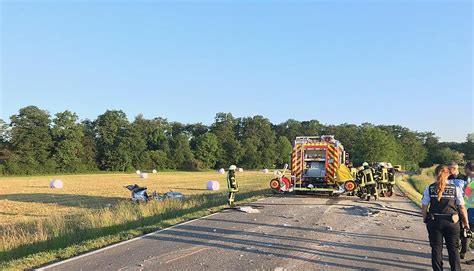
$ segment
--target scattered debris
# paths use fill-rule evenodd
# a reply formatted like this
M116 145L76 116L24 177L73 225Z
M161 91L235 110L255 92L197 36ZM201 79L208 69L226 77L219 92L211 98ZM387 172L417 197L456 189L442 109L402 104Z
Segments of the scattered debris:
M216 232L218 230L214 229L213 228L213 232Z
M240 207L236 210L242 211L240 212L251 213L259 213L261 212L257 209L255 209L249 206L242 206L244 207Z
M291 225L287 224L283 224L283 227L291 227Z
M406 225L408 226L398 227L392 228L395 230L407 230L411 228L411 226L410 226Z
M380 213L381 212L377 210L373 210L369 208L361 206L351 206L353 207L349 207L343 208L343 209L350 213L354 215L374 217Z
M332 231L334 229L330 226L326 226L326 230L328 231Z
M165 199L176 199L180 200L184 199L184 195L182 193L178 192L171 191L164 194L164 196Z
M276 271L284 271L287 270L283 267L277 267L273 270Z

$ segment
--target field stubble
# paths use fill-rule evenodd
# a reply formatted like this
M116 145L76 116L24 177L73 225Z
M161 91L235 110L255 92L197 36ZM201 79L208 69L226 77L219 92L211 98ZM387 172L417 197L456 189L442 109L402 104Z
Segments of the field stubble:
M141 179L134 174L112 174L21 177L0 178L0 268L29 267L78 254L87 250L123 240L213 212L225 206L226 198L226 185L225 176L214 172L165 172L167 173L149 174L149 179ZM150 192L156 190L161 193L171 190L182 192L186 196L186 201L176 201L152 202L145 204L133 204L129 202L130 192L123 186L134 183L148 187ZM268 182L272 175L255 172L245 172L237 174L241 192L237 199L250 200L267 193ZM221 188L220 192L209 191L205 189L208 180L219 181ZM61 189L51 189L48 184L52 178L62 180L65 186Z

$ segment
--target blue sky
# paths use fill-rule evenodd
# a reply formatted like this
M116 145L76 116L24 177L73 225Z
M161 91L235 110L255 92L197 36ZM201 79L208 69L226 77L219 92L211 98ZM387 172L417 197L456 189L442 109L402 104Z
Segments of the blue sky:
M0 118L7 119L22 107L33 104L54 114L67 109L76 112L80 117L93 119L107 109L123 109L131 119L140 112L150 118L158 116L187 123L198 122L211 123L216 112L230 112L237 116L263 115L276 124L291 118L301 120L316 119L325 124L353 123L398 124L420 131L434 131L444 141L465 141L467 133L473 132L473 90L472 1L199 1L177 2L139 1L1 1L1 51Z

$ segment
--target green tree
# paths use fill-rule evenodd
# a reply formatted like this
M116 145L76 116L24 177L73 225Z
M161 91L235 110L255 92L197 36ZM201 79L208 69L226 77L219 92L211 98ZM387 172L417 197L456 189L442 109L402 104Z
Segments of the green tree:
M276 144L276 163L279 168L283 167L285 163L289 163L290 157L289 159L292 149L292 145L288 139L284 136L280 136L277 141Z
M196 141L196 148L194 152L195 158L201 161L203 168L214 168L216 164L217 159L220 155L221 149L219 145L219 141L216 135L212 134L214 133L207 132L198 137Z
M81 139L81 145L82 149L80 158L81 160L81 167L80 171L86 172L91 171L98 171L97 162L97 153L95 131L95 123L89 120L85 120L81 122L81 125L83 136Z
M370 163L371 162L389 161L394 163L399 161L398 156L399 148L395 139L394 136L386 131L369 124L365 123L360 128L359 136L352 157L353 161L357 164L360 164L365 161Z
M154 169L161 170L169 168L169 161L167 155L164 151L160 150L149 150L144 153L144 156L142 168L150 169Z
M400 164L405 168L409 170L416 170L426 157L427 155L427 150L423 143L424 136L409 130L410 129L397 125L393 125L389 126L378 126L379 128L384 130L388 132L393 135L397 142L399 150L397 159L398 159Z
M77 123L78 119L77 115L69 111L65 111L56 114L53 120L53 126L51 130L52 138L54 143L52 150L52 157L56 163L59 172L77 172L81 167L81 160L83 148L81 142L83 135L82 127Z
M130 153L119 148L126 146L124 143L120 144L123 138L129 124L126 114L122 111L112 110L108 110L103 114L98 116L96 122L95 120L97 153L98 167L103 170L112 171L125 171L131 168L132 159Z
M147 146L146 142L145 137L141 132L138 125L135 122L126 126L122 133L120 133L118 147L118 151L122 160L124 170L137 169L146 169L144 167L147 161L146 160L145 153L147 150Z
M135 119L134 124L137 130L139 130L146 142L146 146L147 150L156 151L161 151L165 153L167 157L171 157L170 142L172 139L171 126L166 119L160 118L155 118L150 120L146 119L141 115L138 115ZM163 161L167 163L169 162Z
M425 167L430 167L435 164L439 164L440 163L439 159L439 155L440 147L439 138L435 136L435 134L431 132L427 132L425 133L419 133L418 136L419 139L425 148L427 153L424 160L420 163L420 166Z
M285 136L291 143L298 136L304 136L317 135L315 134L303 134L303 130L301 122L298 121L293 119L288 119L288 120L282 123L275 126L275 131L277 136ZM314 132L312 131L307 131L307 130L304 132ZM310 127L308 128L304 128L306 129L310 129ZM317 129L313 130L316 131Z
M179 134L174 136L173 140L172 149L172 158L173 166L178 169L182 169L187 170L193 169L193 161L194 157L189 143L189 137L184 134Z
M443 147L445 148L440 149L438 153L440 164L448 164L452 162L457 162L455 163L461 164L463 161L463 154L459 152L453 150L447 147Z
M474 133L471 133L467 135L466 142L462 144L463 146L462 148L465 155L465 160L469 160L470 161L474 160Z
M50 158L50 152L52 145L52 139L50 131L50 126L51 122L49 113L34 106L29 106L19 110L19 113L11 117L11 146L13 150L13 154L6 164L7 169L10 173L17 174L33 174L53 172L55 167L54 163Z
M236 164L239 162L242 155L242 149L241 142L237 139L236 134L237 127L237 122L234 118L231 113L218 113L215 118L215 122L211 125L211 132L215 134L217 137L222 150L220 157L218 156L217 167L224 167L232 164Z
M11 135L10 133L11 131L9 126L4 120L0 119L0 149L8 148L7 147L10 140Z
M347 123L335 126L326 129L327 134L331 134L335 136L336 139L342 142L345 149L349 154L350 160L352 160L358 155L353 151L357 148L356 146L360 140L360 129L357 125L351 124L345 124ZM359 159L362 160L364 159Z
M257 116L239 119L239 136L240 140L243 144L244 155L239 163L240 164L248 168L253 168L274 167L277 159L276 146L275 142L276 138L275 133L272 129L272 125L269 120L261 116L257 115Z
M301 123L300 134L301 132L300 136L309 136L322 135L323 126L319 121L315 120L311 120L309 121L302 121ZM295 138L291 139L289 140L295 140L293 139Z

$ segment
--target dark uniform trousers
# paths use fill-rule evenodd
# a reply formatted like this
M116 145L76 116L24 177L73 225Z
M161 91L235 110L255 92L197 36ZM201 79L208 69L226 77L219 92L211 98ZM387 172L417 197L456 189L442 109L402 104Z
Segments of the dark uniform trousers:
M429 186L430 203L429 212L429 218L427 221L427 227L430 243L432 250L432 270L439 271L443 270L443 238L446 243L451 270L456 271L460 271L461 269L459 250L460 228L458 221L453 221L452 217L460 212L459 211L456 202L456 187L448 183L439 201L438 199L437 191L438 189L437 184L433 184Z
M438 271L443 270L443 258L442 254L443 250L443 236L445 241L448 252L451 270L461 270L460 260L459 255L459 243L460 229L459 224L451 221L450 218L444 218L438 217L433 220L428 220L427 227L429 235L430 245L432 249L432 264L433 270Z

